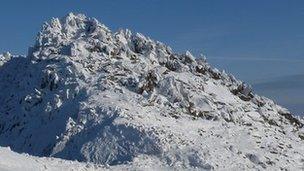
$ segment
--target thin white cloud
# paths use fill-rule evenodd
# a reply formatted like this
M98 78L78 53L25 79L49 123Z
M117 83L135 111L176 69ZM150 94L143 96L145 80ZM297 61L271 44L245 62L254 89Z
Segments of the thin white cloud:
M277 58L267 58L251 57L222 57L214 56L210 56L206 59L213 60L228 60L245 61L261 61L278 62L299 62L304 63L304 59L289 59L285 58L287 59Z

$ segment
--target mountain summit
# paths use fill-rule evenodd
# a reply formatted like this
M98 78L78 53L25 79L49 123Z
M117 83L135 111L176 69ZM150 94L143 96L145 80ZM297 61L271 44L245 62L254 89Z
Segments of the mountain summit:
M207 63L205 57L198 58L189 53L177 54L164 44L128 30L113 32L93 18L72 13L61 19L55 18L44 24L34 46L30 48L26 57L18 57L7 54L0 56L0 146L8 146L16 152L24 152L37 156L54 157L110 165L120 165L151 161L160 167L193 168L210 170L261 169L277 170L282 169L298 170L304 168L304 137L303 120L294 116L286 109L266 98L254 94L250 86L238 80L233 76L212 67Z

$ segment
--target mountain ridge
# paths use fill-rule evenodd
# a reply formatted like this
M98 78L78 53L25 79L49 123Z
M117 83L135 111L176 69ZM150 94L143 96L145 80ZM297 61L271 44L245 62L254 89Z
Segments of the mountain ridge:
M53 18L50 23L45 23L37 37L35 45L30 48L26 58L10 58L7 54L0 69L0 86L1 90L0 103L0 146L9 146L15 151L38 156L49 156L72 160L91 162L99 164L118 165L132 162L140 156L156 158L164 165L175 168L222 169L276 169L280 168L295 169L303 168L302 162L304 158L303 139L304 135L303 119L294 116L286 109L266 98L254 94L250 86L228 74L212 67L206 62L206 58L196 58L189 52L182 54L175 54L170 47L137 33L125 29L112 33L108 28L93 18L89 18L81 14L70 14L61 19Z

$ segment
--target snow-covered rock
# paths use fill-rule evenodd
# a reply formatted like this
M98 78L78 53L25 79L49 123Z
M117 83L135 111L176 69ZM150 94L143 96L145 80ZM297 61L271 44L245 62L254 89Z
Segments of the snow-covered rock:
M170 47L137 33L126 30L113 32L93 18L71 14L62 19L56 18L45 24L37 37L35 45L29 49L28 56L2 60L0 72L0 146L10 146L15 152L23 152L38 156L52 157L122 167L133 166L137 163L142 164L149 160L161 167L226 170L268 169L273 170L283 169L292 170L304 169L304 147L303 120L292 115L288 110L276 105L273 101L255 94L250 86L238 80L231 75L211 67L204 58L196 58L189 52L182 54L175 54ZM0 161L5 156L0 154Z
M0 66L4 65L4 63L5 63L11 59L12 55L8 52L5 53L1 54L0 55Z

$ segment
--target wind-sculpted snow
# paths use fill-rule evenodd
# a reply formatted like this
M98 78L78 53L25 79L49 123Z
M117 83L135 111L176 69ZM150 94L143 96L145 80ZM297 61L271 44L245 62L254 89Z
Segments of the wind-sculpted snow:
M98 164L117 165L125 166L126 163L143 162L147 160L156 161L160 167L189 168L212 170L226 169L230 170L265 169L275 170L280 169L294 170L304 169L304 139L303 120L292 115L288 110L277 105L271 100L254 94L250 86L225 73L210 66L204 57L195 57L189 52L182 54L176 54L168 46L137 33L135 34L128 30L120 30L114 33L96 20L82 15L70 14L62 19L54 19L49 23L44 24L34 46L30 48L27 57L1 57L0 78L0 146L9 146L15 151L38 156L49 156L72 160L91 162Z

